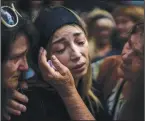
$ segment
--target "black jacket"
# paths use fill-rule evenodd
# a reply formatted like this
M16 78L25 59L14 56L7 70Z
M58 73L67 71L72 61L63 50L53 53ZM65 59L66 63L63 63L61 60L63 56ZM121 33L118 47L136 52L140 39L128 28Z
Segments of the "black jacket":
M26 104L27 110L26 112L21 114L21 116L12 116L12 121L58 121L56 120L60 121L63 120L61 121L71 120L66 108L61 98L56 91L49 89L51 90L47 90L43 88L39 87L33 87L35 88L30 88L28 92L24 93L28 96L29 100L28 104ZM90 111L97 120L98 121L103 121L109 118L105 117L107 116L102 109L97 110L97 106L95 102L89 97L86 97L84 101Z

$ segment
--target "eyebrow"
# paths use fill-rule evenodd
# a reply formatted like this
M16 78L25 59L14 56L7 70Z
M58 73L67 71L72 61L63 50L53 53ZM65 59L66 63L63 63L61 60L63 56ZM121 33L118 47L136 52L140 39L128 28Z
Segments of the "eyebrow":
M65 39L64 37L56 39L55 39L53 43L52 41L52 46L54 44L63 42ZM77 32L72 35L75 37L77 37L81 35L83 33L81 32Z
M74 33L73 36L77 37L81 35L83 33L81 32L76 32L78 33Z
M52 46L54 44L63 42L65 39L64 37L60 38L57 39L53 41L55 42L52 42Z
M17 54L15 54L9 57L9 59L11 59L23 56L24 55L28 52L28 50L27 48L24 52Z

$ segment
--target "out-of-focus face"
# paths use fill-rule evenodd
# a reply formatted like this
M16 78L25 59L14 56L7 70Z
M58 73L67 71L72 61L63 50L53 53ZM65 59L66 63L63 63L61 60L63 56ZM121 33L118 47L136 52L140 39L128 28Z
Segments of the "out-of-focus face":
M53 36L52 40L51 51L51 55L55 55L63 65L64 65L69 68L72 74L75 79L79 79L83 77L87 72L89 63L88 48L88 42L86 36L84 32L79 26L75 25L66 25L56 31Z
M144 67L144 56L143 51L144 45L143 40L142 36L143 37L140 32L135 32L137 33L133 33L130 37L128 41L125 45L122 52L122 58L123 62L120 67L121 71L122 71L122 75L125 79L130 80L131 80L135 79L140 72Z
M2 72L4 80L4 83L7 88L16 88L16 87L18 84L18 79L22 71L26 71L28 68L27 60L26 58L26 54L28 50L28 41L27 37L21 34L17 36L15 42L11 44L10 49L8 60L2 64Z
M131 29L129 28L133 28L131 27L136 23L133 22L129 16L121 15L116 17L115 16L116 26L117 30L119 33L120 38L127 38L128 37L126 33Z
M95 24L95 28L93 34L94 32L94 37L98 40L96 41L100 41L98 42L104 44L109 42L110 37L112 33L112 31L114 26L112 21L106 18L101 19L97 20Z

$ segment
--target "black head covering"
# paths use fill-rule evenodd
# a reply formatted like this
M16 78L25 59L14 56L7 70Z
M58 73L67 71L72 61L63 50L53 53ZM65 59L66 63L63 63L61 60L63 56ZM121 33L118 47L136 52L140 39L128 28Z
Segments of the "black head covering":
M40 47L46 48L50 42L51 38L56 30L65 25L75 24L81 27L84 31L86 33L83 23L80 19L74 12L67 8L62 6L47 6L40 10L40 12L34 23L40 35L40 38L38 44L33 53L33 60L34 68L37 73L38 70L38 75L39 75L38 63L38 55Z
M68 24L76 24L80 26L81 28L81 25L79 21L77 16L70 10L69 9L62 6L59 6L55 7L49 7L49 8L47 7L42 10L41 10L39 15L35 21L36 28L37 28L40 34L40 40L41 38L40 42L41 41L39 44L39 48L41 46L45 48L46 48L47 45L51 37L56 30L61 27Z

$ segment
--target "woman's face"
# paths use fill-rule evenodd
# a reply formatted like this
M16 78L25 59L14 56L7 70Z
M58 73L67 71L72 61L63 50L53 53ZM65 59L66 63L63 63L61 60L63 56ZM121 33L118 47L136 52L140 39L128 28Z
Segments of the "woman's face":
M110 37L112 33L113 27L113 22L107 18L104 18L97 20L95 24L95 28L93 34L94 32L94 36L97 40L98 42L99 40L99 43L105 44L109 42Z
M119 32L120 38L127 38L128 37L126 33L131 29L129 28L133 28L131 27L136 23L133 22L129 16L121 15L116 17L115 18L117 30Z
M88 42L86 36L84 32L79 26L75 25L66 25L59 29L55 32L52 38L51 49L51 55L55 55L63 65L64 65L69 68L72 74L75 79L79 79L84 76L87 72L89 63L88 48Z
M124 78L129 80L130 79L135 79L139 72L143 69L144 65L144 57L143 50L144 46L141 33L139 32L135 32L137 33L132 34L129 39L127 43L125 45L122 52L122 59L123 63L121 64L120 68L123 72Z

